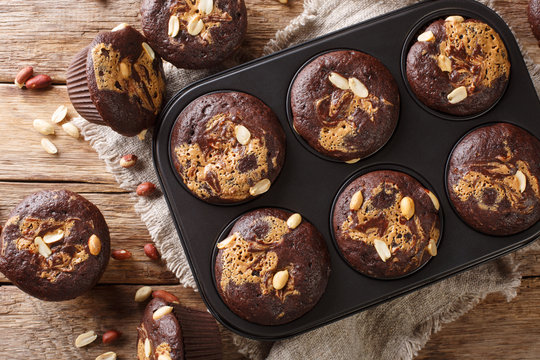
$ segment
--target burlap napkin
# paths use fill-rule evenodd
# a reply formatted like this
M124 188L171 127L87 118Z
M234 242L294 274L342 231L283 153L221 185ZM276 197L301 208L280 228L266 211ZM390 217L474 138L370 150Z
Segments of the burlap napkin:
M413 293L303 335L275 343L269 351L270 344L264 344L236 336L235 340L240 352L254 359L310 359L411 359L427 341L430 335L445 323L452 321L472 308L487 295L494 292L502 292L508 300L516 296L516 289L520 283L520 275L513 255L509 255ZM267 54L344 27L413 3L416 1L385 0L381 1L359 0L305 0L304 12L282 31L278 32L265 48ZM89 141L122 188L132 191L143 181L158 182L152 163L150 133L143 142L136 138L125 138L104 127L91 124L83 120L75 120L85 138ZM163 196L142 199L134 195L135 209L141 216L168 267L184 286L196 287ZM208 74L206 71L188 71L176 69L169 64L165 64L168 97L190 83ZM125 169L117 165L120 157L128 153L136 154L141 159L135 168ZM539 68L528 61L529 69L538 92L540 83ZM495 1L481 1L493 8ZM532 246L539 246L540 242L536 241Z

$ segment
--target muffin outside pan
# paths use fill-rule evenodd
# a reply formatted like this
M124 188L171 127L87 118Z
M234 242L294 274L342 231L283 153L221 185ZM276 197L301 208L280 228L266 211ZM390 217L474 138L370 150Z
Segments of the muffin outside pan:
M420 3L245 64L195 83L178 93L165 108L154 136L155 164L161 185L199 289L210 311L225 326L241 335L262 340L275 340L298 335L433 283L525 245L540 235L540 221L517 235L494 237L476 231L463 222L451 208L445 189L445 166L452 149L462 136L473 127L499 119L515 123L540 138L540 124L537 120L540 104L517 44L510 30L501 18L480 3L466 0L439 0ZM289 322L277 325L263 325L246 320L230 309L220 295L215 281L214 262L217 244L227 237L235 219L256 209L269 208L293 209L311 222L320 232L326 243L332 268L324 294L311 310ZM286 136L287 152L279 177L264 195L230 206L217 206L194 197L180 182L171 155L171 138L178 116L193 100L224 89L250 94L263 102L274 112ZM337 49L351 49L369 54L382 62L396 80L400 95L400 119L392 137L380 150L354 164L332 161L317 155L299 139L291 125L287 100L291 84L298 71L311 59ZM437 195L440 204L441 238L437 246L438 255L432 258L418 271L411 271L405 276L385 280L363 275L354 269L344 260L332 238L331 210L337 193L353 175L377 170L400 171L409 174ZM433 20L456 13L483 20L495 29L505 44L512 62L512 72L506 92L488 116L480 115L469 121L441 121L441 112L429 111L408 93L401 60L411 30L420 23L426 24Z
M125 136L134 136L153 125L162 107L165 95L165 82L161 59L146 42L145 38L136 30L127 24L121 24L109 32L103 32L97 35L90 45L79 52L72 61L67 72L67 88L70 99L77 112L88 121L96 124L109 126L115 131Z

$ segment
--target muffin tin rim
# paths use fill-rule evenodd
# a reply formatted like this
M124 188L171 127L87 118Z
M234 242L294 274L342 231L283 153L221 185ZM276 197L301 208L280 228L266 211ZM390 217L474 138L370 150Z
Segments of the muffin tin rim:
M442 9L438 9L426 14L418 20L410 29L403 43L401 54L400 64L401 76L405 87L408 93L418 105L425 111L438 118L448 121L468 121L476 119L487 114L497 106L504 96L508 87L510 76L512 76L512 67L513 61L506 42L497 27L495 26L483 16L466 9L458 9L449 7ZM407 57L411 47L416 42L416 38L420 30L428 26L434 21L445 18L443 17L453 15L460 15L466 17L466 19L475 19L480 20L491 27L498 34L505 47L510 65L510 72L504 88L499 97L494 101L492 105L479 113L461 116L449 114L429 107L421 101L411 89L407 76Z

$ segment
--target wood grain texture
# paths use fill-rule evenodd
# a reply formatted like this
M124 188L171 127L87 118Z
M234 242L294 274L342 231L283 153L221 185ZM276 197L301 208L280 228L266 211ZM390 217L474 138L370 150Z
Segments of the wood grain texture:
M135 328L140 320L143 306L132 301L133 294L142 283L169 290L179 296L184 304L203 309L204 305L196 292L176 285L177 281L161 262L150 261L141 250L150 239L147 230L133 209L134 202L129 192L119 188L88 143L68 137L60 128L52 139L59 149L59 154L51 157L42 150L39 143L41 136L31 126L34 118L48 119L57 106L69 103L65 86L59 85L44 91L21 90L10 84L19 68L25 65L34 65L36 72L50 74L57 85L65 83L65 71L73 55L100 31L109 29L124 21L139 28L138 0L0 0L0 33L4 43L0 50L0 84L0 127L0 223L5 220L10 210L25 196L40 189L66 188L80 193L96 204L104 214L111 230L112 249L127 249L133 253L133 258L126 261L111 260L100 284L91 292L77 299L61 303L42 302L21 292L0 275L0 309L1 359L92 359L105 351L116 351L121 359L134 358ZM473 310L456 321L447 325L430 340L417 359L453 359L484 358L529 359L538 358L540 348L538 344L540 313L540 250L517 257L523 262L522 270L525 277L517 298L509 303L499 296L490 296ZM242 59L258 57L265 43L302 10L302 1L296 0L285 6L274 0L246 0L249 19L248 36L241 50ZM536 63L540 63L540 50L526 20L526 0L495 0L501 15L520 37L522 45ZM125 334L117 344L105 346L97 342L86 349L76 349L73 344L76 335L90 329L102 332L114 327ZM233 347L229 332L224 331L225 359L240 359Z
M19 68L28 65L34 66L36 72L47 74L52 77L54 83L65 83L65 72L72 58L79 50L88 45L99 31L109 30L121 23L127 23L140 30L139 0L3 0L0 4L0 33L4 42L0 58L0 82L12 82ZM280 29L287 25L291 19L302 11L302 1L293 0L287 5L280 4L277 0L245 0L248 11L248 26L247 35L240 52L253 59L261 55L264 44Z

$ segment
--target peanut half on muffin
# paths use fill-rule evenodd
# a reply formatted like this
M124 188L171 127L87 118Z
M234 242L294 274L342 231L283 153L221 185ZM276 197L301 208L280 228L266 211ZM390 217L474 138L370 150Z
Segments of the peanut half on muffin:
M265 208L252 211L244 215L236 221L227 238L217 244L218 251L215 264L215 280L218 291L226 305L235 313L242 318L255 323L266 325L275 325L287 323L300 317L314 307L325 291L330 271L329 255L323 238L314 226L302 218L300 214L274 208Z
M171 155L176 169L187 189L200 199L214 204L240 202L262 194L268 190L280 171L284 161L286 144L285 135L275 114L262 101L248 94L237 92L220 92L201 96L189 104L180 114L172 130L171 145Z
M134 136L153 125L163 104L165 92L165 81L160 57L156 54L139 32L126 24L122 24L111 31L98 34L91 44L76 55L69 67L67 74L67 88L70 99L77 112L88 121L101 125L107 125L117 132L125 136Z
M294 130L314 149L321 154L336 160L353 163L372 154L381 148L390 138L397 124L399 113L399 92L394 79L386 67L372 56L356 51L347 50L330 52L317 57L303 68L297 75L291 88L290 99Z
M351 182L339 195L333 210L333 229L336 242L343 256L354 269L366 275L377 278L396 278L410 273L424 264L433 256L437 256L437 246L440 234L439 203L437 197L412 177L402 172L386 170L370 172L360 176Z
M157 297L149 302L144 311L142 322L138 328L137 351L137 360L222 360L221 338L217 324L213 317L207 312L186 308L178 304L168 302L161 298Z
M84 293L95 285L103 273L109 261L110 249L109 231L106 222L97 207L78 194L65 190L51 190L35 193L25 198L10 214L0 238L0 271L18 287L32 296L45 300L56 301L72 299Z
M450 199L460 217L473 228L481 232L493 235L510 235L525 230L540 220L540 141L523 129L507 123L498 124L481 127L469 133L455 147L450 157L447 172L447 186Z
M245 35L247 27L247 15L244 0L143 0L141 6L142 23L143 31L151 46L166 60L178 67L192 69L209 68L218 65L240 47Z
M509 78L510 70L510 64L506 48L498 33L488 25L476 19L465 19L461 16L456 15L433 22L418 36L417 41L410 49L407 58L407 68L406 73L410 87L420 101L430 108L452 115L465 116L480 113L488 109L502 96Z

